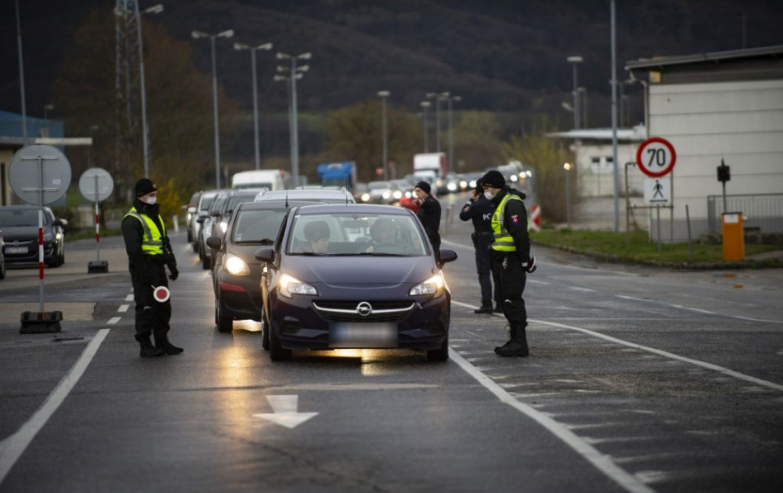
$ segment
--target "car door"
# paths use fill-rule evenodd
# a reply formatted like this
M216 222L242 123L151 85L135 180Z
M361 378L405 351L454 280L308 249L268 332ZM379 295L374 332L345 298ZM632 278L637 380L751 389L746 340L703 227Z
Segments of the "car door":
M289 222L294 215L291 213L296 211L296 207L293 210L288 212L282 221L281 228L276 239L274 247L275 255L275 261L273 265L264 263L261 270L261 277L260 282L265 320L272 321L271 315L270 292L277 280L282 253L285 242L285 237L289 228Z

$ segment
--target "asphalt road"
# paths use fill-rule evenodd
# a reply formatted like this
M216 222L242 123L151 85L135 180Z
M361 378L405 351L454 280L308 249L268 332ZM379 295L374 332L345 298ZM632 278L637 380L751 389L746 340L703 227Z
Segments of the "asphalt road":
M528 278L527 299L531 358L503 360L491 351L506 338L503 317L472 314L479 297L467 225L450 223L443 247L456 249L461 258L444 269L453 296L450 362L434 364L409 351L345 351L296 353L293 362L273 364L262 349L258 323L237 323L232 335L215 331L210 279L179 235L174 238L182 274L173 286L172 342L185 348L184 355L141 360L134 338L129 278L120 265L108 276L80 277L47 286L48 300L55 301L93 301L94 321L65 322L60 334L19 335L18 324L0 323L0 492L274 491L485 492L768 492L783 491L783 273L779 270L688 273L603 264L551 250L536 249L540 269ZM0 303L38 299L35 282L0 291ZM75 242L70 251L92 248L89 242ZM105 239L106 248L119 247L118 239Z

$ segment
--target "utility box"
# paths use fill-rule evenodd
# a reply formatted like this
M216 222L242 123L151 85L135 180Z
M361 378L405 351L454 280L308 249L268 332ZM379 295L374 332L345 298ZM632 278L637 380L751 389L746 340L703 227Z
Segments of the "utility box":
M722 213L722 235L723 255L724 261L740 261L745 259L745 247L744 236L743 215L740 212Z

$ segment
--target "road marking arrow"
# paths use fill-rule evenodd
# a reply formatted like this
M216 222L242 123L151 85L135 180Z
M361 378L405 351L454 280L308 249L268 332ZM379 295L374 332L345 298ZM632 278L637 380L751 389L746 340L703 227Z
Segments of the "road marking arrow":
M271 413L258 413L254 414L255 417L262 418L287 428L292 429L317 415L317 412L301 413L297 412L298 404L298 395L269 395L267 399L275 412Z

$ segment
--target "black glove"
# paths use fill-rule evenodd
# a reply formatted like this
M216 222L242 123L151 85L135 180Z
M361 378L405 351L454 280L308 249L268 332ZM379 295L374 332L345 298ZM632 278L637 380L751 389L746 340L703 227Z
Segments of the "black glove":
M528 273L532 273L536 271L537 268L535 256L531 256L528 261L526 270Z
M176 265L172 264L170 265L168 265L168 266L170 273L169 277L172 281L176 281L179 275L178 269L177 269Z

